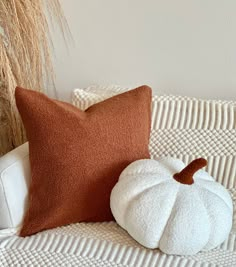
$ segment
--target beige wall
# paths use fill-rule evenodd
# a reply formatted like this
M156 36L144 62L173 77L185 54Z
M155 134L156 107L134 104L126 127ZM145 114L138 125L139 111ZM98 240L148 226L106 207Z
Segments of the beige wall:
M55 32L55 53L56 57L55 64L57 79L56 83L60 98L68 99L71 91L75 87L83 87L92 84L117 84L127 86L133 86L141 84L149 84L156 90L170 93L208 98L236 99L236 0L230 0L141 0L61 0L67 18L74 38L74 44L70 43L68 49L64 45L58 34Z

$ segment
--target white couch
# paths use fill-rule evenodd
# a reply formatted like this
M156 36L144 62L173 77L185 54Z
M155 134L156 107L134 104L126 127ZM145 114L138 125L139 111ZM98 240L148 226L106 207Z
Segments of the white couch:
M161 266L236 266L236 235L234 227L229 237L221 246L211 252L203 252L194 256L184 257L166 255L157 250L149 250L136 243L131 237L114 222L94 223L79 223L46 231L27 238L20 238L15 235L19 229L27 204L27 197L30 178L30 170L28 144L26 143L6 155L0 159L0 258L1 266L112 266ZM229 190L235 202L236 198L236 109L234 103L230 103L218 101L205 101L186 97L166 96L153 96L152 123L152 130L150 142L150 152L154 158L168 155L180 158L187 162L199 156L206 157L209 163L207 170L213 176ZM83 109L97 102L123 91L120 87L104 88L89 87L85 90L75 89L73 96L73 104Z

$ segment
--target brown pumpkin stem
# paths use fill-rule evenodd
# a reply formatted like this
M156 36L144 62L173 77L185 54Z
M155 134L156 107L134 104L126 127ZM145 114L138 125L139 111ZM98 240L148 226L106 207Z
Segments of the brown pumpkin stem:
M207 165L207 160L203 158L199 158L194 160L188 165L179 173L174 174L173 177L175 180L183 184L187 184L190 185L194 183L193 176L196 172Z

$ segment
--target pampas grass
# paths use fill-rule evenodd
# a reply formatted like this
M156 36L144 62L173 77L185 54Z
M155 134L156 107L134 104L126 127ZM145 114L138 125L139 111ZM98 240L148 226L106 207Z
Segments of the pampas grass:
M26 139L22 123L15 104L14 93L16 85L40 91L44 88L45 84L49 84L54 85L54 75L50 51L52 47L52 42L50 38L50 32L47 18L56 21L62 31L63 37L67 25L60 5L59 0L0 0L0 155L5 153L25 142ZM48 13L46 17L45 11Z

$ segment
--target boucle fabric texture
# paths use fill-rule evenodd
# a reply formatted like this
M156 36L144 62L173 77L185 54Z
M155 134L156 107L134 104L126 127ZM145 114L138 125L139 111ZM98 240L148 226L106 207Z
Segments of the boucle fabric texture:
M15 236L0 239L0 261L2 267L17 266L24 266L28 267L35 266L43 266L50 267L54 266L109 267L231 267L236 266L236 244L235 219L234 222L234 227L226 241L214 250L199 253L192 256L177 256L167 255L161 252L157 249L154 250L146 249L140 245L133 239L121 228L114 222L92 223L80 223L45 231L29 237L23 238ZM236 194L235 190L229 190L234 201L234 213L235 209Z
M199 157L204 157L208 162L206 170L213 177L227 188L236 188L236 102L230 101L203 100L184 96L180 96L157 94L152 97L152 113L151 136L149 146L151 157L155 158L168 156L178 158L186 164ZM117 86L92 86L85 89L75 89L72 98L72 103L81 109L85 109L91 105L128 89Z
M43 230L77 222L88 222L108 221L114 219L110 210L110 193L122 170L134 160L150 157L148 147L150 133L151 113L151 88L143 86L113 97L90 107L86 111L82 111L70 104L50 99L43 94L20 88L16 88L16 102L25 127L28 139L32 178L29 193L29 207L26 213L20 235L25 236L33 234Z
M158 160L148 159L139 160L132 163L122 172L117 183L112 190L111 197L110 206L117 223L129 233L134 239L147 248L158 248L163 252L174 255L193 255L201 251L210 250L218 246L226 240L232 228L233 207L231 197L227 190L222 185L218 183L206 172L201 168L206 165L206 161L201 158L195 160L187 166L180 160L175 158L166 157ZM188 177L192 175L193 183L189 186L186 172ZM178 175L178 181L175 180L176 174Z

